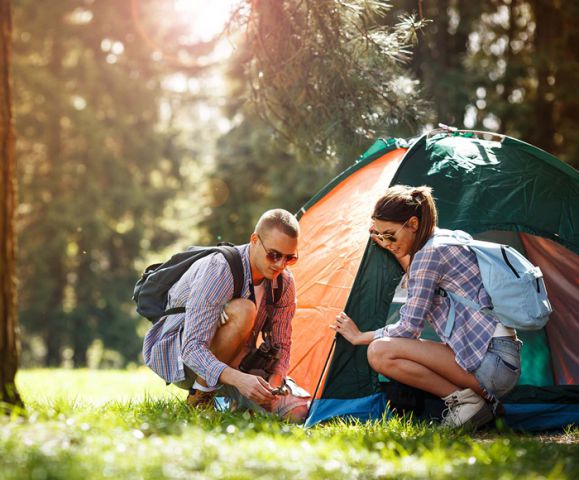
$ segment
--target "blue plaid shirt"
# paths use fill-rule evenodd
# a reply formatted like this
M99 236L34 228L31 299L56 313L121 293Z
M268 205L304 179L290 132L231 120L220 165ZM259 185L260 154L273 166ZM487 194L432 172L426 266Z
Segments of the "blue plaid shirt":
M143 352L145 363L168 383L178 382L185 379L184 365L205 380L209 386L215 386L227 365L217 359L209 349L210 344L219 326L219 317L226 303L232 299L234 286L232 272L224 256L217 253L203 258L194 263L169 292L168 308L186 305L186 313L163 317L149 330L144 339ZM289 366L289 360L291 341L291 323L296 307L296 295L294 281L290 271L286 269L282 272L283 278L283 292L276 306L266 306L266 295L258 307L256 319L247 346L252 346L263 327L269 310L272 318L272 343L280 345L281 357L275 368L275 373L285 375ZM245 279L241 297L249 298L251 294L250 284L251 272L249 257L249 244L237 247L241 254ZM264 283L264 289L273 288L272 282L266 279Z
M470 309L459 303L455 303L456 314L454 327L449 338L445 338L444 331L450 308L450 300L435 293L438 287L448 290L475 301L483 307L492 308L492 302L483 285L475 253L463 246L445 245L427 245L417 252L412 262L408 275L408 300L400 310L400 321L375 331L374 338L387 337L399 337L418 338L422 332L425 318L431 323L436 333L444 343L448 344L455 354L455 358L458 364L467 371L477 370L487 350L498 321L494 316ZM443 231L437 229L433 235Z

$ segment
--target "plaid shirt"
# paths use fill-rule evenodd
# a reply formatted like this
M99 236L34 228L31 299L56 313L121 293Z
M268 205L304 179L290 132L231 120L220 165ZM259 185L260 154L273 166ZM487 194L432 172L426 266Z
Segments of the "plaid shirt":
M185 379L184 365L206 380L208 386L215 386L227 365L217 359L209 349L210 344L219 326L219 319L225 305L233 296L233 275L224 256L218 253L203 258L194 263L182 277L170 288L167 308L186 305L186 313L167 316L160 319L147 333L144 340L143 352L145 363L168 383L178 382ZM254 346L258 335L264 325L269 309L272 317L272 343L280 345L281 357L276 366L275 373L285 374L289 366L289 358L291 342L291 323L296 307L295 282L289 270L285 269L282 273L283 277L283 292L277 305L267 307L265 294L258 309L256 319L247 346ZM241 253L245 280L241 297L249 298L251 294L251 271L249 259L249 244L237 247ZM264 279L264 289L272 288L272 282Z
M374 338L389 337L401 337L418 338L423 328L425 319L430 322L440 339L454 351L457 363L467 371L473 371L479 366L487 350L497 324L496 317L470 309L455 301L456 317L454 327L449 338L445 338L444 331L450 308L449 299L434 293L438 286L475 301L483 307L492 308L492 302L483 285L475 253L463 246L443 245L434 246L428 245L417 252L412 262L408 276L408 300L400 310L400 320L375 332Z

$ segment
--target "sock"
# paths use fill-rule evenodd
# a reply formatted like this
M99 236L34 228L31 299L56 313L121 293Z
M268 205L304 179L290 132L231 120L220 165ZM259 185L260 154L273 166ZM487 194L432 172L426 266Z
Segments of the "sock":
M212 387L204 386L198 383L197 381L197 379L192 387L192 390L198 390L204 392L212 392L218 389L220 387Z

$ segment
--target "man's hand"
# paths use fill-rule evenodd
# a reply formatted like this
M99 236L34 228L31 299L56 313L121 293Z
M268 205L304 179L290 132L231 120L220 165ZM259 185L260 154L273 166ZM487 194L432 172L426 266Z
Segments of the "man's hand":
M269 380L268 378L269 383L273 389L273 394L276 396L284 396L289 395L290 391L285 382L285 380L280 374L277 373L270 375Z
M271 403L275 397L271 392L273 390L271 386L266 380L261 377L240 372L241 376L237 380L234 385L240 392L245 397L267 408Z
M280 387L283 383L283 376L278 373L274 373L269 376L268 381L268 382L273 389Z

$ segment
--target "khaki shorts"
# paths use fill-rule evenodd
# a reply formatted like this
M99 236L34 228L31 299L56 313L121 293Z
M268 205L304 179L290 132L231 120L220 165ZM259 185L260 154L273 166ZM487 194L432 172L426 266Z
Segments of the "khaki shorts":
M184 372L186 377L183 381L176 382L172 384L178 387L182 389L189 390L193 385L197 377L197 375L190 369L184 365Z

